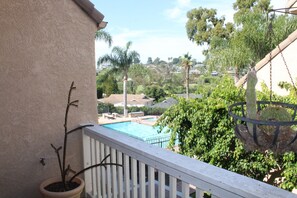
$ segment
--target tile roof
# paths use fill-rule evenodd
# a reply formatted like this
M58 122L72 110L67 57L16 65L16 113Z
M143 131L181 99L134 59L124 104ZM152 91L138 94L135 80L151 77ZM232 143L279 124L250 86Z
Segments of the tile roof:
M178 103L179 102L175 99L170 97L171 98L168 98L165 100L161 102L157 103L152 106L154 108L164 108L166 109Z
M142 104L147 104L145 103L155 100L152 98L150 98L146 96L143 94L136 95L134 94L127 94L127 104L133 105ZM98 102L109 103L113 104L122 103L123 101L123 94L111 94L110 96L106 98L98 99Z
M103 21L104 15L101 13L96 9L95 8L93 3L92 3L88 0L73 0L88 16L96 22L97 28L100 29L104 28L106 26L106 22Z

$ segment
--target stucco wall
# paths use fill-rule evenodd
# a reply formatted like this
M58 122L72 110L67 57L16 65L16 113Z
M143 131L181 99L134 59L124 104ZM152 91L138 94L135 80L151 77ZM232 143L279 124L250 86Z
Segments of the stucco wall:
M278 86L279 82L284 81L288 82L288 83L292 84L284 62L282 58L280 53L271 61L272 67L272 91L280 95L285 95L289 93L283 89L282 89ZM294 83L296 83L297 73L296 54L297 50L297 40L294 40L290 45L283 50L283 55L288 67L292 77L294 81ZM270 64L268 63L263 67L259 70L257 72L258 82L256 88L261 91L261 83L265 83L268 87L269 89L270 85Z
M62 145L64 113L66 106L67 95L71 82L75 81L77 89L73 94L73 99L80 99L79 108L70 110L69 123L69 129L83 122L96 122L97 115L96 110L94 36L97 25L71 0L38 1L34 0L0 0L0 102L1 106L0 117L0 197L10 198L27 197L39 197L39 183L46 178L58 175L58 165L54 152L50 146L50 142L57 146ZM69 141L69 155L72 166L75 170L82 166L82 156L81 131L71 135ZM38 160L45 156L45 166L41 165Z

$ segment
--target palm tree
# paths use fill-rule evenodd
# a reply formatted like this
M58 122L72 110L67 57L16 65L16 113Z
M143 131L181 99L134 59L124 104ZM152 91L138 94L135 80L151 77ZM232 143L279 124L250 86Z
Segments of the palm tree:
M109 47L111 47L112 43L112 36L107 32L101 29L100 29L96 31L95 36L96 40L102 40L109 44Z
M188 100L189 98L189 75L190 67L192 66L191 55L190 56L188 52L187 54L186 54L182 57L181 58L181 63L184 68L186 72L186 96Z
M109 62L113 68L112 69L113 72L122 72L123 76L123 91L124 99L123 97L124 103L124 116L127 117L127 92L126 85L128 78L128 71L131 65L139 61L139 59L140 55L135 51L131 51L129 50L132 43L130 40L126 45L126 47L125 48L117 47L119 46L113 47L111 54L107 54L99 58L97 64L98 65L104 62Z

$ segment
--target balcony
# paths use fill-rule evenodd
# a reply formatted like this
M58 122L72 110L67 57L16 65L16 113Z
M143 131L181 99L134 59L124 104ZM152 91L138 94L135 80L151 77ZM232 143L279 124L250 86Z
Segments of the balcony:
M209 197L214 198L235 198L239 197L280 198L297 197L297 195L256 180L219 168L197 160L146 143L97 125L93 127L85 128L83 132L84 162L84 166L92 165L101 161L106 155L111 154L107 162L119 163L124 166L115 166L99 167L85 173L86 191L86 197L98 198L123 197L127 198L132 197L151 197L155 198L176 197L188 197L203 198L205 194Z

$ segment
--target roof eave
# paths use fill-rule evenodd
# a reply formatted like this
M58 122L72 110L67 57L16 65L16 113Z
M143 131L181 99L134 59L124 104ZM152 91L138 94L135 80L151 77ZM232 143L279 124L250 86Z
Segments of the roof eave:
M261 69L279 54L286 48L296 40L297 40L297 30L296 30L292 33L283 41L274 49L269 53L260 61L254 66L255 70L258 71ZM236 84L237 87L239 87L246 83L247 74L241 78ZM271 52L271 56L270 58L270 54Z
M72 0L91 18L91 19L95 22L98 29L98 30L101 29L105 28L105 27L107 24L108 23L103 21L104 17L104 15L95 8L93 3L92 3L88 0Z
M289 13L293 14L297 14L297 7L296 9L297 5L297 0L288 0L287 2L286 9L287 9Z
M297 2L297 0L288 0L286 6L286 8L290 8L294 6Z

